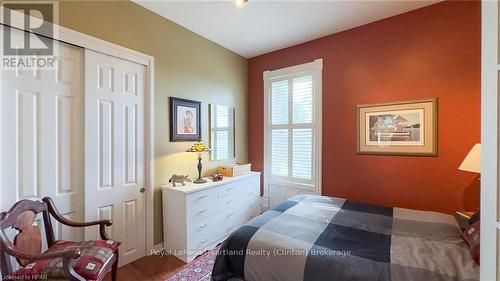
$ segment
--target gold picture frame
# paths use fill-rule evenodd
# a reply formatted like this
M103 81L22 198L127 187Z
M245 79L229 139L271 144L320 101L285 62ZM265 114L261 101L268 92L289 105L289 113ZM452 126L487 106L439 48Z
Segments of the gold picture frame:
M438 152L438 98L387 103L359 105L357 107L357 154L380 155L421 156L437 156Z

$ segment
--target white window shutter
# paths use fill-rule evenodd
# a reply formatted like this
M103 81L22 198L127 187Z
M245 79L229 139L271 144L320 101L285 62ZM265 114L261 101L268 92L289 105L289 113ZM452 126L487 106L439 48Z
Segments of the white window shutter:
M211 125L210 145L212 149L212 153L211 160L223 160L232 158L234 155L234 110L228 106L218 105L212 105L211 118L214 122Z
M271 82L271 85L271 150L271 172L273 176L286 177L291 181L295 179L306 181L311 181L313 177L313 76L309 74Z
M227 106L216 105L216 127L219 128L228 128L229 124L229 107Z
M228 159L229 157L229 133L226 129L225 131L217 131L216 134L217 134L216 139L217 141L215 145L216 145L216 160Z
M288 119L289 91L289 80L284 80L282 81L272 82L271 97L271 117L272 115L271 121L272 125L280 125L289 123Z
M313 103L313 90L312 75L308 75L293 79L293 102L292 100L293 108L293 124L303 124L312 123Z
M271 139L271 164L272 166L271 171L274 176L288 177L289 173L288 172L289 169L288 164L289 159L288 138L289 137L287 129L276 129L272 130Z
M295 178L307 180L312 180L312 148L313 142L312 129L309 128L305 129L293 129L292 146L292 177Z

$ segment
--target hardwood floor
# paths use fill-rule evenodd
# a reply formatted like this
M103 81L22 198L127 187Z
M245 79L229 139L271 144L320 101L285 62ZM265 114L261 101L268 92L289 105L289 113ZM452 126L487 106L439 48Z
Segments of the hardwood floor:
M139 280L143 281L163 281L173 275L186 264L173 256L168 255L163 257L159 256L147 256L128 264L118 269L118 281L135 281ZM107 281L111 281L111 273L108 273L104 280Z

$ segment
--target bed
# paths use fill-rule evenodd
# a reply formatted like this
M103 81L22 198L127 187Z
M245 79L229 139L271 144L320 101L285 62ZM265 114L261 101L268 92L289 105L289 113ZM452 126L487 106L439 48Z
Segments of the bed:
M479 267L472 258L469 248L461 236L461 231L454 217L441 213L371 205L333 197L306 195L298 195L255 218L229 236L221 246L213 268L212 279L217 281L222 280L273 281L312 280L369 281L380 280L403 281L422 280L465 281L479 280Z

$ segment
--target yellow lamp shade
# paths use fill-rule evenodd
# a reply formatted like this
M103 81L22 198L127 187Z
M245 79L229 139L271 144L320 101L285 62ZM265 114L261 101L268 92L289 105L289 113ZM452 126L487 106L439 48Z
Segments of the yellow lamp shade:
M211 151L209 147L208 147L202 142L195 142L190 148L185 151L188 152L197 152L199 153L204 152Z

